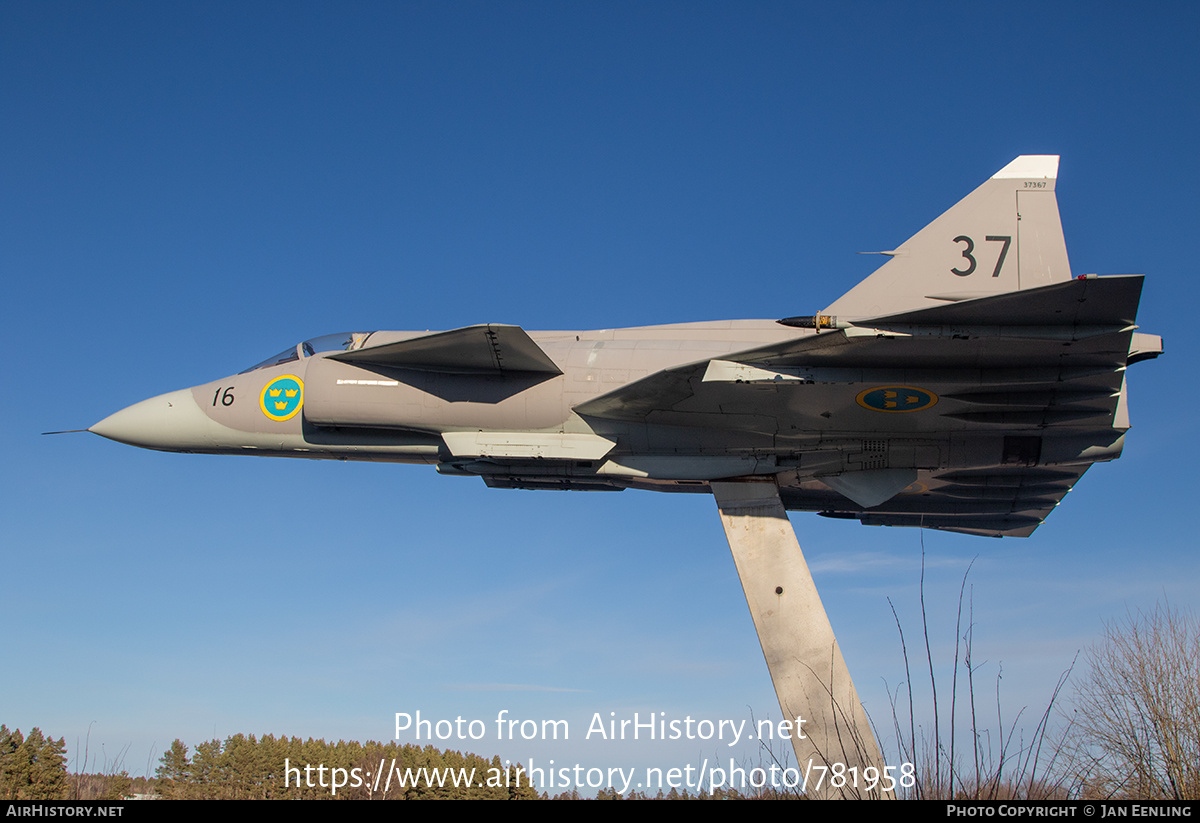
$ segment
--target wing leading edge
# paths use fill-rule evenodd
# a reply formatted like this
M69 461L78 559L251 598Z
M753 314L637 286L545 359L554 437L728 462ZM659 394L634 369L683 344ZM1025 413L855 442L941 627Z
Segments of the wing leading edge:
M517 373L557 375L562 373L552 359L517 325L485 324L426 334L331 355L329 359L353 364L459 374L472 374L501 376Z

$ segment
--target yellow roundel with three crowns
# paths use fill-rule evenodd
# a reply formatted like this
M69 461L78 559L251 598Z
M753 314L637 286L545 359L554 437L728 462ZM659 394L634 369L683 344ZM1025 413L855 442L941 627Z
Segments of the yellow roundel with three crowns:
M291 419L299 412L303 404L303 384L299 377L291 375L283 375L273 380L264 387L260 397L260 406L264 414L273 421L285 421Z
M885 386L862 391L856 396L856 401L861 407L875 411L890 413L903 413L920 411L930 408L938 402L938 396L929 390L908 386Z

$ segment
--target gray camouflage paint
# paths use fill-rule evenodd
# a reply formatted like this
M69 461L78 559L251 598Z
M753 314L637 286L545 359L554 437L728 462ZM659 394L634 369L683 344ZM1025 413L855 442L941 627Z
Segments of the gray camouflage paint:
M121 442L161 450L436 464L442 473L479 475L491 486L513 488L709 492L709 482L748 477L775 478L784 506L873 524L919 526L988 535L1029 535L1092 463L1119 457L1127 427L1124 368L1161 352L1161 339L1134 331L1141 276L1072 279L1054 193L1058 157L1019 157L901 246L887 253L888 262L815 318L729 321L593 331L526 332L515 326L478 326L438 333L380 332L357 336L349 351L322 352L248 372L141 402L94 424L91 431ZM303 382L303 407L286 420L273 419L263 392L284 375Z

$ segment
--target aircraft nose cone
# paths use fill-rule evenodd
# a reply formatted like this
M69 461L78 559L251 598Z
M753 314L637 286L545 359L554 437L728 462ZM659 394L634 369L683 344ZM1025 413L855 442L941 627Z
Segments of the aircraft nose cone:
M146 448L170 451L179 451L204 447L211 439L212 424L196 404L189 388L153 397L116 412L90 427L89 431L118 442Z

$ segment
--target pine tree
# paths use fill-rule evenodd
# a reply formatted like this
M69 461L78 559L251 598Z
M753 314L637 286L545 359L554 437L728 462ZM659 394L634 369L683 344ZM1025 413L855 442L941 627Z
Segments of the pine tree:
M155 776L158 781L158 792L162 797L170 799L183 799L186 795L187 790L192 778L192 769L188 754L188 746L177 738L160 759L160 765L156 771Z
M24 740L19 730L9 731L5 725L0 725L0 794L4 799L11 800L18 799L19 788L27 783L28 777L28 767L20 761Z
M222 743L217 739L197 745L192 761L192 774L191 789L188 794L189 798L206 799L226 799L227 786L222 753Z
M29 748L30 776L29 795L22 799L39 800L65 799L67 795L66 751L64 737L57 740L45 737L38 727L34 727L24 744Z

